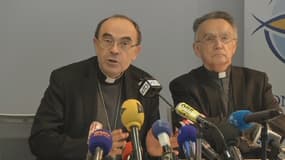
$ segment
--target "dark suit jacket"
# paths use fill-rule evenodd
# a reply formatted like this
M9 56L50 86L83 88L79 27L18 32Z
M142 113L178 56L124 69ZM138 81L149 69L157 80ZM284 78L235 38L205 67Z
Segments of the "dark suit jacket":
M265 73L246 68L236 67L232 66L230 74L230 87L231 89L230 98L229 98L231 102L229 106L231 109L231 111L225 115L222 112L224 107L226 107L223 101L224 92L218 84L211 78L210 78L208 73L204 67L200 67L195 69L188 73L180 76L176 78L170 82L170 89L175 105L181 102L185 102L204 114L212 121L217 124L223 122L227 121L229 114L233 111L245 109L254 112L272 108L279 108L279 107L272 93L272 87L268 82L268 78ZM276 131L284 136L285 132L284 116L276 120L271 126ZM173 114L173 120L175 124L181 117L174 113Z
M92 58L63 67L52 72L50 79L50 83L42 99L34 120L29 141L31 150L40 160L49 159L61 159L76 160L85 159L87 151L87 136L91 122L96 120L97 102L97 94L98 70L97 57L92 57ZM148 130L156 119L159 119L158 96L151 98L145 98L141 96L138 91L138 82L144 77L150 77L150 75L134 66L130 66L124 75L124 87L123 91L126 99L134 98L140 101L144 108L145 120L140 132L142 145L145 151L145 147L144 141Z

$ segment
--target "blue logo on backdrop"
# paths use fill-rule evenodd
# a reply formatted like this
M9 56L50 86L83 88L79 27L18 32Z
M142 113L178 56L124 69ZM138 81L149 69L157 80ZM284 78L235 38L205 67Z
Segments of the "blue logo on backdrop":
M253 34L262 28L264 29L265 38L269 47L273 53L278 59L284 63L285 63L285 12L285 1L283 0L276 0L272 12L272 18L263 22L261 19L254 15L251 15L261 24L251 33ZM270 6L272 1L272 0L271 0L269 4Z

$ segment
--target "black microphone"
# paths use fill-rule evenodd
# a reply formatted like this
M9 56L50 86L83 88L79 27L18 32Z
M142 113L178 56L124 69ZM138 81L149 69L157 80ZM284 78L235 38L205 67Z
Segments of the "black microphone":
M146 78L141 79L138 84L139 86L139 92L142 96L147 97L153 97L157 95L166 103L171 110L172 111L174 110L174 106L165 98L160 94L159 94L162 89L162 87L158 80L152 78L144 77Z
M131 135L131 139L134 149L134 155L136 160L142 160L142 153L140 141L139 136L139 131L144 122L144 113L142 104L137 100L135 99L129 99L125 101L124 101L122 105L121 119L122 123L127 129L130 133Z
M272 119L282 114L282 111L275 109L271 109L273 110L267 110L251 113L245 116L244 120L248 123L253 122L258 122L256 123L264 122L264 121Z
M149 97L153 97L157 95L158 95L162 88L161 84L158 81L158 80L147 78L143 78L145 79L141 79L138 85L139 85L139 91L142 96Z
M231 124L227 122L223 122L219 124L218 127L224 136L225 141L229 152L231 156L231 159L236 160L243 160L243 158L240 151L237 147L239 144L239 138L241 134L240 130Z
M241 129L247 128L251 128L246 126L249 124L247 123L254 122L261 123L274 118L282 114L282 111L276 109L273 109L269 110L265 110L256 112L252 112L248 110L242 110L236 111L231 114L229 119L230 123L234 124L237 127Z
M229 122L242 131L252 127L251 121L252 122L262 123L268 120L272 119L282 114L283 113L279 110L273 109L275 110L270 109L272 110L267 110L256 112L252 112L248 110L239 110L232 113L231 114L229 117Z

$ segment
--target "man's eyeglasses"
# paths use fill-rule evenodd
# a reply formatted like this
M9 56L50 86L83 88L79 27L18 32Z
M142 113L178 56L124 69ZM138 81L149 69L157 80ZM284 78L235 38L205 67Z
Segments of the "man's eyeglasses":
M218 40L224 44L227 44L237 39L235 38L230 34L222 34L218 36L219 35L213 34L207 34L200 40L195 41L198 43L202 43L206 44L211 45L217 42Z
M123 51L127 51L131 48L136 46L139 44L133 44L132 40L128 39L122 39L118 41L117 42L117 46L119 50ZM113 48L116 42L113 38L101 38L103 39L99 40L100 42L100 46L105 49L109 49Z

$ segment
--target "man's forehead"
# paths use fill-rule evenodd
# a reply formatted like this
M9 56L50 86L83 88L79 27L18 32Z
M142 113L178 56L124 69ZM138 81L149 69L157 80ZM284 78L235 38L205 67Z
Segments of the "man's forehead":
M220 35L218 36L223 35L229 35L233 34L233 32L226 30L224 31L208 31L201 33L204 35L213 36L215 36Z
M222 24L217 24L211 25L203 24L202 22L202 24L197 31L198 35L228 35L235 34L235 29L229 24L224 23Z
M99 36L107 35L112 36L116 38L128 37L132 37L137 36L137 34L136 30L134 26L129 20L121 18L113 18L106 20L102 25L99 34Z

